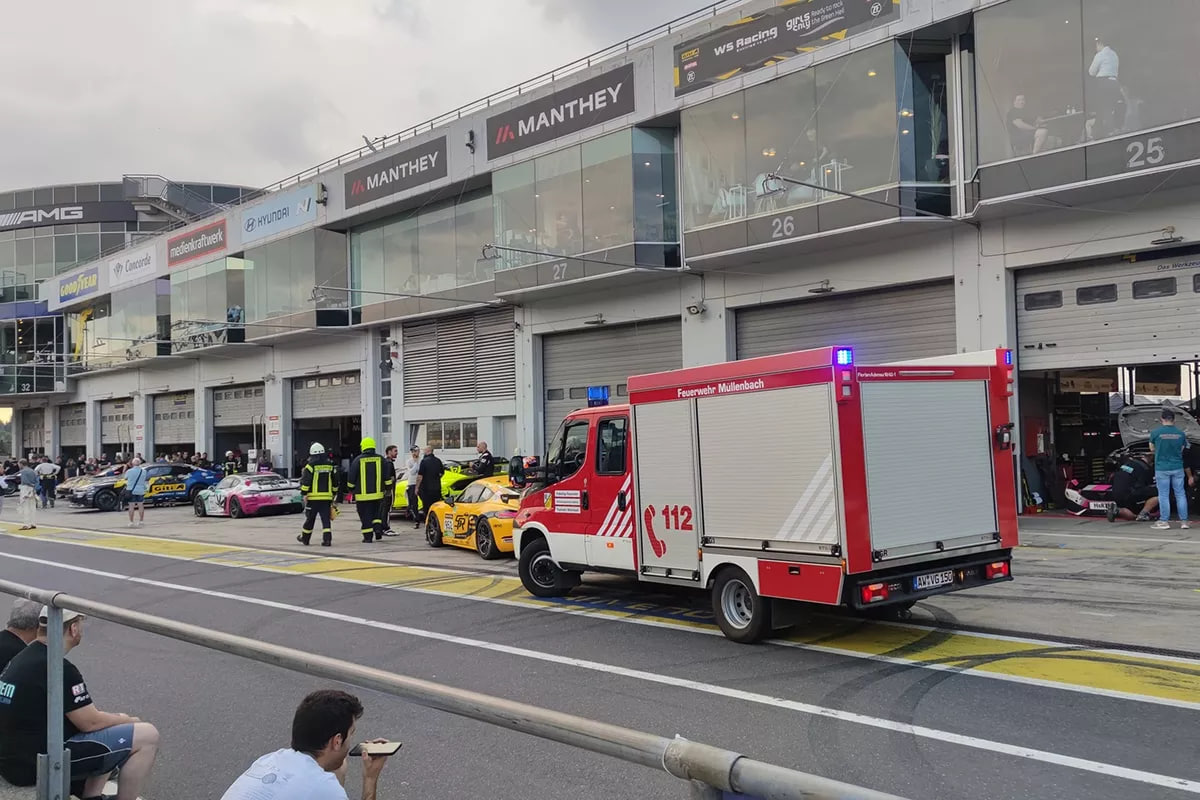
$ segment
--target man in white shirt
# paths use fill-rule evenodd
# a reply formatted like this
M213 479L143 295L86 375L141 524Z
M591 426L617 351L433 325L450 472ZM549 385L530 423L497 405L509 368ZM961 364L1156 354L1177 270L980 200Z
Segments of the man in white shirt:
M348 764L347 757L354 741L357 720L362 716L364 709L356 697L340 690L318 690L304 698L294 715L290 748L267 754L255 761L224 793L221 800L349 800L344 785ZM362 800L376 800L378 779L388 757L363 755Z
M410 454L405 464L404 480L406 481L406 495L410 519L415 523L414 528L420 528L418 501L416 491L417 475L421 461L421 449L414 444L410 449Z
M1085 98L1089 118L1086 124L1086 135L1089 140L1116 133L1123 123L1120 105L1123 100L1123 94L1119 81L1120 58L1115 50L1104 42L1100 37L1095 37L1095 54L1088 71L1093 80L1089 87L1090 97Z

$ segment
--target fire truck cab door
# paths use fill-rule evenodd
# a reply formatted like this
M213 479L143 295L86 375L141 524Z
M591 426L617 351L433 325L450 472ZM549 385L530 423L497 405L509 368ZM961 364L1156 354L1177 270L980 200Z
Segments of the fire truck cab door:
M676 400L634 406L636 482L639 569L642 579L691 584L697 584L700 578L700 548L702 521L699 502L696 449L695 400Z
M635 570L634 539L635 530L628 415L615 413L612 417L601 417L592 432L593 446L590 450L594 470L586 479L591 519L585 543L589 566Z

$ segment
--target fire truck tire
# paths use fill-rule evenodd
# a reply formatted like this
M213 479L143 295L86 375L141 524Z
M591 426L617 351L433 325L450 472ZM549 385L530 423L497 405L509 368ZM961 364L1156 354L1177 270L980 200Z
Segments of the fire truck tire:
M719 626L726 637L738 643L754 643L769 635L772 630L771 608L770 601L758 595L751 580L741 568L730 565L720 570L713 585L712 594L713 611Z
M539 539L522 548L518 564L519 576L525 588L534 596L548 598L566 596L572 587L567 575L553 560L548 542L544 539Z

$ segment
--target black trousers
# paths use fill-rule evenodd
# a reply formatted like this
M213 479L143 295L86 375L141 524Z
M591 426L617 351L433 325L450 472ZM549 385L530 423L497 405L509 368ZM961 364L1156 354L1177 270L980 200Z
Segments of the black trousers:
M417 492L415 485L411 485L406 488L406 494L409 518L415 522L419 522L421 518L419 506L419 502Z
M429 495L419 497L421 507L419 521L426 521L431 507L442 499L440 495Z
M313 532L316 519L319 515L322 523L323 539L331 542L331 514L332 500L310 500L306 504L305 519L302 529L302 533L306 541Z
M360 519L362 536L364 541L369 541L373 538L377 540L382 539L384 527L382 520L382 513L383 499L364 500L360 499L356 501L356 508Z

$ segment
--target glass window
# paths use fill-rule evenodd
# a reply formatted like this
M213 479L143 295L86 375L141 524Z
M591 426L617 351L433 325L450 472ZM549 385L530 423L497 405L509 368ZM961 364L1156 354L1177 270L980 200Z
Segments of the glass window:
M54 239L55 262L57 271L62 271L62 268L68 267L76 262L77 258L76 239L74 235L68 236L56 236Z
M445 422L443 425L443 441L442 448L452 450L460 449L463 445L461 433L461 424L457 422Z
M524 250L534 251L537 247L536 236L534 185L534 166L532 161L496 171L493 176L493 188L495 219L494 237L498 245ZM524 254L501 251L495 269L507 269L535 262L534 257Z
M587 439L589 423L585 421L576 421L563 424L550 444L547 461L557 473L556 477L560 480L577 472L583 465L586 457Z
M102 233L100 236L100 247L102 252L112 252L124 246L126 242L125 233Z
M62 186L53 188L53 204L76 203L76 186Z
M581 151L579 147L572 147L537 158L534 162L536 225L540 252L562 255L576 255L583 252L582 229L583 208L582 203Z
M14 194L10 192L5 193L0 193L0 210L11 210L15 208L14 199Z
M685 227L689 229L705 225L744 217L747 213L748 193L746 171L746 142L744 92L738 92L682 111L682 124L683 174Z
M218 204L227 205L236 203L239 199L240 195L240 191L237 187L217 186L212 186L212 201Z
M100 229L102 233L122 233L126 232L126 223L122 222L100 222Z
M35 205L33 191L31 190L22 190L14 193L15 201L15 208L26 208Z
M1118 300L1117 284L1109 284L1086 287L1081 287L1076 290L1076 299L1077 305L1087 305L1114 302Z
M0 242L0 270L11 270L15 265L15 244L11 241ZM10 273L6 273L1 276L4 285L6 286L10 284L14 276Z
M478 430L476 421L464 421L462 424L462 447L466 448L475 447L478 443Z
M41 281L51 277L55 274L54 269L54 238L34 239L34 254L35 276L36 280Z
M633 129L633 165L634 241L642 244L637 248L636 263L659 266L679 266L678 208L676 166L675 132L667 128ZM665 243L667 247L646 247L646 243Z
M587 399L587 387L572 387L569 391L569 395L570 399Z
M858 192L895 183L897 179L897 113L895 69L896 45L888 42L815 67L816 95L820 100L817 135L820 143L829 149L828 160L821 165L817 183L847 192Z
M774 186L768 186L765 177L768 172L777 172L808 183L821 184L821 168L831 161L831 151L821 143L818 131L815 70L808 69L753 88L745 93L745 117L747 172L750 182L750 195L747 201L753 213L771 212L779 208L793 207L817 200L815 190L805 186L789 185L783 191L773 192Z
M39 188L34 191L34 195L33 204L37 206L48 206L53 205L53 190L49 188Z
M626 130L583 143L581 149L583 186L582 190L583 252L593 252L630 244L634 241L633 174L632 131Z
M364 290L362 294L352 294L351 305L356 306L380 302L386 298L373 292L384 291L386 285L384 266L384 227L374 227L351 234L351 263L353 264L351 288Z
M548 389L546 392L546 397L547 401L558 401L564 399L564 390L560 388L558 389Z
M947 71L949 43L909 42L903 47L897 47L897 77L900 171L901 181L927 183L948 183L951 171L951 160L947 100Z
M627 459L626 434L627 419L621 418L601 420L598 426L597 441L598 445L597 456L597 473L602 474L621 474L625 472Z
M1058 290L1034 293L1029 293L1024 296L1024 309L1027 311L1033 311L1057 308L1061 308L1063 303L1062 292Z
M76 185L76 201L81 203L84 202L95 202L99 200L99 188L96 184Z
M419 243L418 238L419 218L415 212L406 217L392 222L383 228L383 251L386 264L384 288L387 292L419 293L418 276ZM379 296L373 297L368 296L363 299L367 303L385 301L387 297Z
M79 261L92 260L99 256L100 249L99 234L79 234L76 236L77 252L77 258Z
M1162 297L1174 296L1177 290L1175 277L1167 277L1133 282L1133 299L1150 299Z
M426 435L426 445L440 449L442 446L442 424L439 422L432 422L427 424Z
M457 273L457 284L461 286L492 279L494 261L482 259L482 247L494 241L493 224L494 216L492 196L489 192L458 202L455 211L455 230Z
M1193 277L1193 291L1200 294L1200 273L1196 273Z
M422 212L419 218L418 236L420 293L424 294L455 289L457 282L457 274L455 244L455 210L452 204Z
M123 184L117 183L113 184L100 184L100 201L121 201L125 199Z
M480 483L472 483L464 490L457 500L458 503L477 503L482 502L482 497L486 487Z

